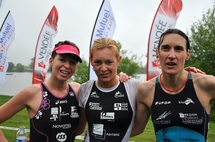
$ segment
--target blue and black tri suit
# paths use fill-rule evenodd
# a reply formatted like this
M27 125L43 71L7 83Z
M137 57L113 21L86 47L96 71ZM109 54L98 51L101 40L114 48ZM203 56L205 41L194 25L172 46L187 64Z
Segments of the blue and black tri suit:
M204 109L197 97L195 89L194 89L192 77L191 73L188 72L189 78L184 88L180 93L172 95L164 92L160 85L158 77L156 79L154 98L151 108L151 116L155 131L156 137L157 142L205 142L207 139L209 116Z

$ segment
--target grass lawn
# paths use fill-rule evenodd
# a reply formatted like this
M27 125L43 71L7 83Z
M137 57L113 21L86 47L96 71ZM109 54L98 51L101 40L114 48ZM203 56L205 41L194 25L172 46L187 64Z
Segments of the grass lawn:
M29 120L27 115L27 111L25 109L21 111L14 116L12 118L1 124L0 125L1 126L16 127L17 129L20 125L24 125L28 130L29 128ZM137 142L155 142L155 137L152 123L153 122L149 121L145 130L144 133L141 134L137 136L131 138L130 141ZM208 141L206 142L215 142L215 122L210 122L209 133L208 137ZM9 142L11 142L15 141L16 131L12 130L10 130L2 129L2 130ZM11 98L10 96L6 96L0 95L0 105L1 105L7 101ZM75 142L83 142L80 140L75 140Z

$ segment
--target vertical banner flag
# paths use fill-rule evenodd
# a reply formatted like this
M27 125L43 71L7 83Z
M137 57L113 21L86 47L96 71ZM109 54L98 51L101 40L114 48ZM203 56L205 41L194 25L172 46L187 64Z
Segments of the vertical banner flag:
M42 27L38 38L35 51L34 62L33 73L32 80L32 84L38 84L44 81L45 81L47 70L48 72L49 64L49 58L50 58L53 47L53 38L56 36L57 32L58 13L58 12L55 6L53 6Z
M2 0L0 0L0 7L1 9Z
M15 24L12 16L10 12L11 11L9 11L1 27L0 32L0 83L5 83L5 78L7 69L8 69L7 52L9 47L13 41L15 37Z
M148 80L160 74L161 73L160 62L159 64L159 59L156 58L156 51L158 44L159 39L162 33L168 29L173 28L174 28L177 20L182 9L182 5L183 5L181 0L161 0L160 4L157 10L153 20L149 35L148 42L147 61L147 80Z
M92 45L94 41L94 40L103 37L112 38L115 30L116 28L116 24L112 9L110 4L109 0L103 0L95 22L91 38L90 46L90 50ZM97 78L89 60L89 79L95 79Z

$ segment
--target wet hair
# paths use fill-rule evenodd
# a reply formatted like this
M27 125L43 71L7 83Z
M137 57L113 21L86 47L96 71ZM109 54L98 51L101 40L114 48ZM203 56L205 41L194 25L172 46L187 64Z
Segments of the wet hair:
M158 49L159 49L161 44L163 41L165 36L169 34L176 34L180 35L186 39L186 51L190 50L190 44L188 36L182 31L178 29L174 28L175 29L169 29L162 33L160 37L160 39L158 45Z
M71 45L75 47L75 49L76 47L78 51L80 54L80 51L77 45L74 43L68 40L64 40L66 41L60 41L57 43L56 43L54 48L56 48L61 45ZM51 55L52 59L53 57L54 59L57 54L56 51L53 51Z
M95 51L103 49L108 48L114 51L115 55L116 58L118 59L120 55L120 48L118 44L115 40L108 38L101 37L103 38L96 39L93 44L90 51L90 59L92 59L93 55L93 54Z

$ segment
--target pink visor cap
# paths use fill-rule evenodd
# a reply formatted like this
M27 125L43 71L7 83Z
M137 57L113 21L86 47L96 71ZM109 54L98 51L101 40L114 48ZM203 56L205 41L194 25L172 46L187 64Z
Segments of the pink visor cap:
M79 52L77 48L71 45L63 44L65 45L61 45L53 49L55 50L52 50L57 52L55 53L62 54L71 54L75 55L80 63L82 63L82 59L80 57Z

